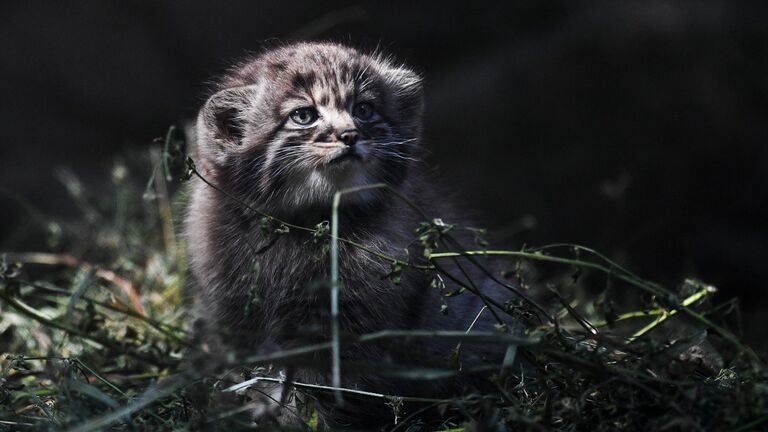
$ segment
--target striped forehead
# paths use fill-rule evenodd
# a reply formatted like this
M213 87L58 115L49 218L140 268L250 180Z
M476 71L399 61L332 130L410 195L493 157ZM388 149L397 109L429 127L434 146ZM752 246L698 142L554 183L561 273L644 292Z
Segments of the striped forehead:
M327 65L318 65L314 68L303 68L292 72L291 84L292 92L302 94L312 99L316 105L330 107L343 111L355 97L356 89L356 77L349 65L345 64L329 64Z

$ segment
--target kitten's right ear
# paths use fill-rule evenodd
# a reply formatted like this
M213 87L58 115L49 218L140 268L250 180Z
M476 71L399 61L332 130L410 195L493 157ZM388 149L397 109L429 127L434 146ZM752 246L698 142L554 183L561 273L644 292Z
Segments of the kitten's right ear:
M229 155L243 147L243 140L248 130L249 124L248 120L252 115L261 93L260 85L249 85L221 90L210 97L203 106L198 115L196 127L196 151L199 165L206 171L210 172L218 166L224 165Z
M254 106L259 94L259 85L250 85L222 90L216 93L207 100L199 114L197 127L199 136L207 141L208 146L212 144L222 150L234 149L240 146L246 131L248 117Z

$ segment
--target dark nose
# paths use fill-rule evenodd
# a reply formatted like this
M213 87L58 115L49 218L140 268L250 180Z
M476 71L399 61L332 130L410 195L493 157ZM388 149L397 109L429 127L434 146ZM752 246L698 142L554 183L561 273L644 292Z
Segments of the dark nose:
M353 129L348 129L341 132L339 138L344 144L348 146L354 146L358 140L358 134L357 130Z

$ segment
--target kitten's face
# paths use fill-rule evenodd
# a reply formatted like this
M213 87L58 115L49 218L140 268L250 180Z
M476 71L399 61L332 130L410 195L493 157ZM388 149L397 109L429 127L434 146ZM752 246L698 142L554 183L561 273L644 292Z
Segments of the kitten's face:
M410 70L394 66L384 59L366 56L346 47L329 44L298 44L270 52L239 68L223 82L224 89L210 99L199 116L200 157L207 160L206 167L219 178L226 178L231 186L273 206L297 209L307 206L328 204L335 190L381 182L396 185L404 180L419 138L422 106L420 78ZM373 199L376 194L368 193L351 199Z

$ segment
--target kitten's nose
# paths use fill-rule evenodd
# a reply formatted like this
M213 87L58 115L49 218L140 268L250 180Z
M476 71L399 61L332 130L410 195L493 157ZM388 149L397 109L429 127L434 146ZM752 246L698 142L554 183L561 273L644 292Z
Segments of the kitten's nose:
M345 129L339 136L340 140L347 146L354 146L358 140L358 133L356 129Z

